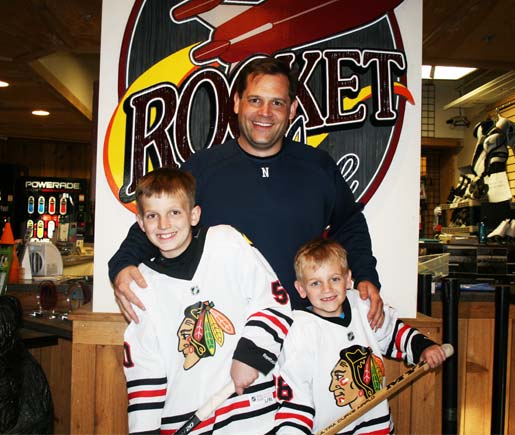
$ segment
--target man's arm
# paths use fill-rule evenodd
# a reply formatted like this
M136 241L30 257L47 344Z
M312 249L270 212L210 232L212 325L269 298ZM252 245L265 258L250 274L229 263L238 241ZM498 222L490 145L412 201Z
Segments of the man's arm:
M360 281L356 287L360 295L361 299L370 299L370 309L367 317L372 328L372 329L376 329L382 326L384 319L383 302L378 289L374 284L369 281Z
M108 262L109 274L110 280L114 283L117 276L120 271L128 266L137 266L145 260L149 259L158 253L157 249L148 239L143 231L139 227L137 223L134 223L130 228L128 234L121 244L118 250Z
M348 253L349 266L352 271L354 281L362 299L370 299L370 309L368 319L373 329L381 326L384 320L383 302L379 293L380 285L378 274L376 268L376 260L372 253L372 245L365 217L362 212L363 206L355 202L354 195L342 177L335 164L334 169L335 200L334 211L331 218L329 236L336 239L344 246Z
M150 258L158 253L157 248L153 246L135 222L131 227L127 236L116 253L108 262L109 270L109 275L114 287L116 301L119 306L122 313L128 321L133 320L137 323L139 320L131 304L134 304L143 310L146 309L130 288L130 283L135 280L139 287L146 287L146 283L137 266L143 261Z

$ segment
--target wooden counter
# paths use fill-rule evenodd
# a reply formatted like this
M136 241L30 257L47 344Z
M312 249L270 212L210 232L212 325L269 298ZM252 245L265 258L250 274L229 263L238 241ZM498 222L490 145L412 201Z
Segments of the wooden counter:
M491 433L491 409L495 320L495 305L493 301L480 301L460 300L458 307L459 316L458 325L458 420L460 435L482 434L487 435ZM510 305L506 389L505 434L515 434L515 357L513 353L515 348L515 305ZM442 318L442 302L433 301L431 314L435 318Z
M72 344L71 340L72 328L72 323L68 321L51 320L26 316L23 320L23 328L20 332L29 350L44 370L51 391L54 408L54 434L70 434L70 407L72 354ZM37 346L31 346L30 341L34 337L42 334L50 335L54 338L43 346L40 340Z
M51 386L56 412L56 433L83 434L127 434L127 397L122 364L123 358L123 333L127 325L121 314L91 313L86 307L70 315L68 321L30 319L31 325L24 325L46 331L61 331L57 346L30 349L44 368ZM476 300L460 300L459 311L458 365L459 369L458 394L458 422L460 435L490 434L491 395L494 333L494 304L491 297L486 297L486 301ZM438 370L421 378L390 401L397 434L441 434L441 419L442 371ZM510 324L505 434L515 433L515 419L509 419L510 415L515 415L515 369L513 351L515 347L515 306L510 307ZM435 300L432 305L433 318L419 314L416 319L404 320L437 341L441 341L442 325L441 319L442 303ZM388 383L406 370L403 363L385 360Z
M127 397L123 367L123 334L127 325L121 314L97 313L91 313L86 309L82 309L69 316L73 324L71 406L70 415L71 423L70 434L118 434L127 433Z

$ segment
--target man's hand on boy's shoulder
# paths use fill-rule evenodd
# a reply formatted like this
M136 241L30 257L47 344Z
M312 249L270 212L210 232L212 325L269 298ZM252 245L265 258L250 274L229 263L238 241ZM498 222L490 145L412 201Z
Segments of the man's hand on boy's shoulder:
M426 361L431 368L433 369L441 365L445 361L447 357L444 350L443 350L442 346L438 345L439 344L434 344L434 345L427 347L422 353L420 357L420 361Z
M372 282L368 281L362 281L357 284L357 290L359 291L361 299L365 300L368 299L370 300L370 307L368 315L368 319L371 326L374 330L378 328L382 327L385 319L384 310L384 305L378 289Z
M246 388L247 388L258 378L259 374L258 370L238 360L233 359L230 372L231 377L235 386L235 390L238 395L241 395Z
M137 306L144 311L145 307L139 299L130 288L131 282L135 281L138 286L143 288L147 287L146 281L138 268L132 265L126 267L119 272L114 281L114 289L116 301L125 319L130 322L132 319L135 323L139 323L139 319L134 310L132 304Z

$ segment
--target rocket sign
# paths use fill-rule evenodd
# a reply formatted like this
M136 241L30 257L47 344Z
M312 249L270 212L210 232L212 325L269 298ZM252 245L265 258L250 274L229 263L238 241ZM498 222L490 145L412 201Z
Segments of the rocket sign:
M299 71L298 113L287 134L291 138L329 151L358 200L365 204L371 198L387 172L398 143L407 102L414 104L407 82L407 60L394 10L403 0L272 0L250 1L192 0L180 2L157 0L136 0L126 24L119 61L118 82L119 103L112 115L104 140L104 167L111 190L123 205L134 211L134 192L138 178L154 168L164 166L181 166L195 151L217 145L230 137L238 137L238 126L233 110L232 98L234 78L242 66L255 56L270 55L283 59Z

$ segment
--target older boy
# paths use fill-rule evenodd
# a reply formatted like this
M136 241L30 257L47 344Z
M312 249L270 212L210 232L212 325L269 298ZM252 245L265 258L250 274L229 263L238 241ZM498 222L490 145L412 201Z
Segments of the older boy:
M367 320L368 302L362 300L352 286L351 272L348 267L346 253L338 242L328 239L316 239L302 246L295 257L296 289L302 298L308 298L311 305L306 311L294 311L294 322L286 339L279 360L278 398L282 401L276 416L277 435L316 433L358 405L384 386L385 380L384 366L381 355L402 359L411 364L419 360L426 360L433 369L446 359L443 349L418 331L400 321L391 307L385 305L385 320L383 326L374 332ZM341 431L346 434L387 434L394 432L387 401L384 401Z
M232 378L237 392L192 433L239 434L263 435L272 428L276 406L273 376L269 373L275 364L285 336L291 324L289 298L273 271L258 251L249 245L243 236L231 227L223 225L207 228L195 228L200 218L201 208L195 205L195 180L190 174L176 169L160 168L142 177L136 188L137 222L148 238L159 249L160 255L138 266L151 290L142 291L134 284L133 289L146 306L146 311L137 311L141 322L129 324L125 334L125 359L124 364L129 400L129 432L134 433L173 433L209 398Z

